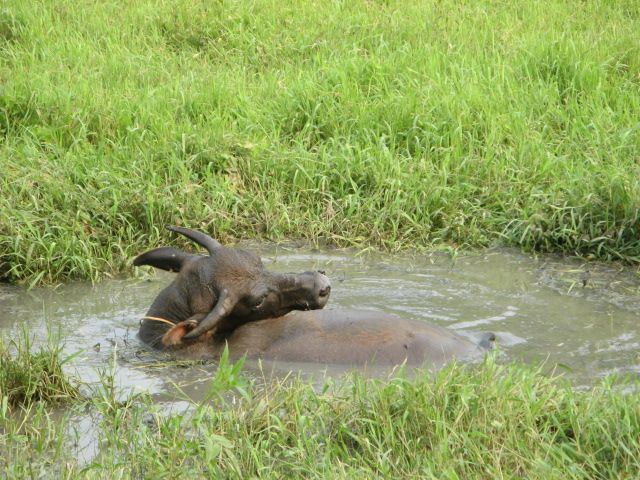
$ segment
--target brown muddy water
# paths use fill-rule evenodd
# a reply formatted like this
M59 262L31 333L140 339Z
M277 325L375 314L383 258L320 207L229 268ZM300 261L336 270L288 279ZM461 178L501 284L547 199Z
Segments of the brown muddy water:
M640 374L640 277L635 270L550 256L534 257L508 250L495 250L461 255L454 259L444 254L406 255L358 254L343 250L314 251L291 248L253 245L246 247L262 255L265 264L272 270L294 272L315 269L325 270L332 280L333 288L328 308L351 308L379 310L444 326L471 337L490 330L496 334L503 361L544 362L548 371L559 365L558 371L570 377L576 386L587 386L599 378L614 373ZM107 280L97 284L73 283L54 288L27 289L0 284L0 334L5 338L16 337L24 325L37 342L46 342L48 331L61 331L67 353L82 352L71 361L70 369L84 382L97 382L100 370L108 369L115 360L116 384L124 389L149 391L161 402L175 403L176 385L195 401L204 395L207 383L215 371L215 364L181 366L168 364L168 356L148 350L136 337L138 323L155 296L173 277L167 273L150 274L150 270L141 270L140 278ZM315 365L267 364L247 361L248 374L260 376L266 371L279 377L293 371L308 375L343 373L341 369Z

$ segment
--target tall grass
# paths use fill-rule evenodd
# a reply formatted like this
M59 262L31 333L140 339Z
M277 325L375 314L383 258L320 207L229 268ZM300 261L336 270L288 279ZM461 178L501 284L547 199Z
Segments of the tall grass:
M142 430L136 415L148 414L148 408L133 414L130 426L104 436L109 449L87 469L93 472L125 472L133 476L171 476L211 475L229 478L415 478L635 478L640 471L640 404L637 397L614 390L610 381L597 386L592 393L577 393L561 381L546 378L540 371L516 366L500 367L490 358L482 366L467 368L455 364L436 375L435 380L429 373L412 380L402 376L386 381L368 380L355 376L340 385L327 384L321 393L302 382L236 397L235 405L206 404L198 407L193 414L155 415Z
M265 387L246 387L246 381L236 376L235 365L221 364L222 373L211 381L211 400L181 412L169 412L145 396L137 396L134 401L117 401L108 388L92 402L100 414L95 435L96 455L83 465L76 460L73 449L60 448L61 440L50 433L64 431L59 422L41 423L41 447L29 454L17 447L20 441L32 441L27 433L12 437L7 451L14 455L12 463L0 455L0 465L10 477L33 477L33 471L52 472L63 478L374 478L463 478L600 479L637 478L640 471L640 401L638 395L625 393L609 379L588 392L576 392L563 380L547 378L541 371L516 365L498 366L491 357L479 366L452 365L434 376L426 372L412 379L400 375L385 381L351 377L339 383L327 382L320 391L299 380Z
M640 261L640 29L640 6L636 0L516 2L436 0L328 2L145 0L134 2L83 2L40 0L7 0L0 13L0 275L12 281L49 282L72 278L91 278L125 269L130 256L151 245L170 241L162 224L177 223L206 230L224 240L245 237L280 239L294 237L345 245L372 245L391 249L445 243L455 246L480 246L498 242L530 248L635 262Z
M78 386L63 369L64 364L70 361L74 356L64 355L60 341L51 335L48 344L36 349L32 344L28 334L25 329L20 337L10 342L0 337L0 409L8 411L12 407L20 406L27 407L36 402L51 404L66 400L79 398Z

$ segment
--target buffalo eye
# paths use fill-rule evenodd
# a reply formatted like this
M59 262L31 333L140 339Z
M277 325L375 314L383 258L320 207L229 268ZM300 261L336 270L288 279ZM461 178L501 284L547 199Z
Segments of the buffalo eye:
M251 310L255 311L262 307L264 304L267 298L267 294L266 294L259 297L254 301L252 307L251 305Z

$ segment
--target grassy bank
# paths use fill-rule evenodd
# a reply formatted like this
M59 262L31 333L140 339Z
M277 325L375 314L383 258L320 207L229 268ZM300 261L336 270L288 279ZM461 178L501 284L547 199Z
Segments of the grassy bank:
M188 478L214 475L223 478L536 478L636 478L640 470L640 396L624 393L607 380L589 392L576 392L560 380L547 378L539 371L514 365L500 366L490 359L474 367L454 365L434 376L425 372L412 379L401 376L383 381L351 377L340 384L328 383L319 392L300 380L258 389L238 374L238 366L223 362L210 386L210 400L185 411L172 413L145 395L119 399L108 374L94 392L92 399L62 417L53 418L42 405L32 406L20 417L0 413L0 472L8 478L33 478L41 475L62 478ZM78 414L90 420L93 427L76 430Z
M45 281L93 277L125 269L131 256L151 245L169 242L162 224L176 223L204 229L221 238L303 238L345 245L371 245L394 248L445 243L457 246L480 246L498 242L529 248L640 261L640 124L640 6L636 0L528 2L467 1L255 2L171 0L167 1L111 2L9 0L0 8L0 275L10 280Z

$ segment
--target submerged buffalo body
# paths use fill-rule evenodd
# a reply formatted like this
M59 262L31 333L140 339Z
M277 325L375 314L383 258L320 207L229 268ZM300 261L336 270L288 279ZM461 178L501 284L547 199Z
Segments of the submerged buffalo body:
M230 332L207 335L190 344L177 345L182 353L191 358L218 358L227 344L232 359L246 354L248 358L261 358L267 360L342 365L395 365L405 362L410 365L442 365L454 359L469 360L480 357L490 346L493 336L489 334L478 344L450 330L423 322L404 319L395 315L372 311L332 310L293 311L285 316L246 323ZM177 336L183 335L189 327L178 326L172 328L172 333Z
M264 270L259 257L246 251L226 248L205 234L184 228L168 227L173 231L186 236L207 249L209 256L194 255L173 248L161 247L142 254L134 260L134 265L148 265L178 273L174 281L157 296L141 323L139 335L144 342L157 348L178 351L190 357L218 357L227 344L232 357L246 355L250 358L343 365L363 365L367 363L390 365L406 362L413 365L428 364L443 364L454 358L467 359L481 354L492 338L489 334L479 345L449 330L422 322L403 319L394 315L371 311L321 310L327 302L331 288L328 278L321 272L305 272L301 274L280 274Z

